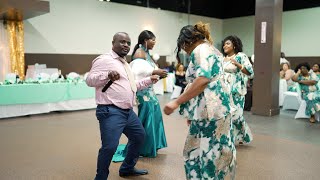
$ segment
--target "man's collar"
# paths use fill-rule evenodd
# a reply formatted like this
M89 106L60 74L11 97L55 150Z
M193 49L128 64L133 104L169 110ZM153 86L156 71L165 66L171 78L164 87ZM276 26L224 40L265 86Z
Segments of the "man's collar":
M112 57L115 59L120 59L121 58L125 60L126 60L126 59L125 55L124 57L120 57L117 53L112 50L111 49L111 53L110 51Z

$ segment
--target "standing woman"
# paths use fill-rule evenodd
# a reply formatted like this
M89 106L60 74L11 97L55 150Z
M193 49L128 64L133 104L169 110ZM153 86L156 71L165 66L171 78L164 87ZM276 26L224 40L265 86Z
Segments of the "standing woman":
M184 91L177 99L170 102L164 107L164 112L169 115L180 106L180 113L186 117L187 121L190 126L188 135L185 144L183 154L185 162L186 179L190 180L203 179L222 179L232 171L231 175L234 175L236 155L235 147L231 137L232 125L230 111L230 101L228 87L224 84L221 57L221 53L213 47L213 44L209 29L209 25L200 22L193 26L190 25L183 27L180 32L177 42L177 58L179 62L179 53L181 49L190 55L190 63L186 72L186 78L189 83Z
M140 155L146 157L156 157L158 148L159 149L167 147L166 137L165 134L162 115L160 105L152 86L137 92L138 108L138 115L146 132L145 142L143 146L140 150ZM166 71L158 68L156 64L149 54L149 50L152 50L156 42L156 37L151 31L145 30L140 33L138 38L138 42L134 48L132 55L132 60L131 64L130 64L136 80L142 79L151 75L159 75L160 78L164 78L168 75Z
M245 96L247 92L247 83L249 78L252 79L254 74L253 70L252 65L246 54L242 53L242 43L240 39L236 36L227 36L223 41L223 49L222 49L224 57L223 65L224 67L224 75L226 83L228 84L231 90L232 98L236 110L232 117L232 121L234 126L234 135L233 133L235 139L234 143L237 144L250 143L253 139L251 131L247 124L243 115L243 112L245 100Z

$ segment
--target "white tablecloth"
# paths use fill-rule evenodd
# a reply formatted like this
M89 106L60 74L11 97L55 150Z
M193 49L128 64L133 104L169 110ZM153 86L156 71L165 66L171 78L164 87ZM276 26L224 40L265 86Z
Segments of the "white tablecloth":
M55 103L30 104L26 104L8 105L0 106L0 118L4 118L22 116L35 114L39 114L48 113L54 111L70 111L77 110L92 109L96 108L95 98L91 98L89 99L83 99L75 100L63 101Z

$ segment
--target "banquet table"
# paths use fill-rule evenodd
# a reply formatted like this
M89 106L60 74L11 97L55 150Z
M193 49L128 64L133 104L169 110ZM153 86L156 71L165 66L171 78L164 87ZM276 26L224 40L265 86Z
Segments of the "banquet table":
M0 118L14 117L34 114L47 113L53 111L80 110L83 109L91 109L96 107L95 100L95 92L94 88L87 86L85 82L80 82L76 83L72 82L62 82L60 83L54 83L32 84L20 84L4 85L0 86Z

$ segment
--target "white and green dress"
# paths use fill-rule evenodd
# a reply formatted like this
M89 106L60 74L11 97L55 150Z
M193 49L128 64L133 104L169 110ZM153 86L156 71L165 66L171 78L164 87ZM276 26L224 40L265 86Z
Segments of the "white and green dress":
M180 106L180 114L184 115L187 119L191 121L189 132L185 144L183 153L185 164L186 177L188 180L211 179L223 179L229 173L234 174L236 158L236 150L233 142L232 131L230 99L228 87L224 84L221 57L218 56L218 51L208 43L203 43L196 47L191 54L190 59L190 63L186 72L186 79L190 85L197 77L204 77L210 80L210 82L202 93Z
M244 67L250 74L249 76L241 72L242 71L230 62L232 61L224 61L224 75L226 83L228 84L231 90L232 98L233 103L236 108L236 110L232 117L234 128L234 136L235 140L234 140L236 144L240 142L245 143L250 143L253 139L253 137L250 129L244 118L243 113L244 106L245 100L245 96L247 92L247 83L249 78L253 78L254 74L252 66L247 56L244 53L240 52L236 54L234 59Z
M307 85L299 83L300 86L302 95L302 100L303 98L306 102L306 107L305 114L308 116L315 115L315 113L320 111L320 90L318 84L314 85ZM298 81L307 80L313 80L317 82L317 83L319 82L319 78L318 75L312 72L313 73L309 73L307 77L300 75L299 74Z

